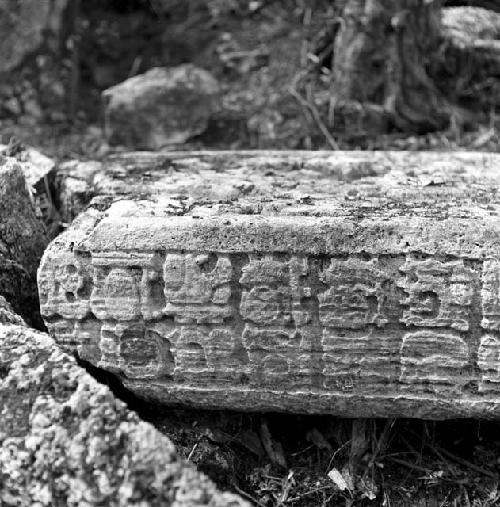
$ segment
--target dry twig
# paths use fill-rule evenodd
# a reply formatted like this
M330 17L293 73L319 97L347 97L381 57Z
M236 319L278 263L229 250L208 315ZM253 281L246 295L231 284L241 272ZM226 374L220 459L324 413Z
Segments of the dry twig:
M304 98L298 91L296 87L297 82L301 79L301 73L298 73L289 88L289 92L299 103L302 107L307 118L312 119L312 123L315 123L324 136L330 146L334 150L338 150L339 146L322 120L320 115L315 105L311 99Z
M441 447L437 446L435 450L436 451L460 464L469 468L481 474L494 479L498 479L499 475L489 470L479 466L465 459L460 457Z

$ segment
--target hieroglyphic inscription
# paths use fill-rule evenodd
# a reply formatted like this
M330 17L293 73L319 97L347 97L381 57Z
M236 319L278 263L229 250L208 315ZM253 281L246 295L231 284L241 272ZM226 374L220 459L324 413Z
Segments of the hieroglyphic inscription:
M228 304L230 296L230 284L232 276L232 268L231 263L227 255L204 254L173 254L167 254L164 266L164 293L166 304L163 314L174 316L176 322L183 323L208 323L212 324L220 323L232 314L232 307Z
M41 313L45 315L57 315L69 319L83 319L90 310L90 294L92 287L92 269L90 255L75 255L69 251L61 251L50 265L40 273L38 282L39 286Z
M356 258L342 260L333 258L329 261L319 274L319 278L325 289L318 294L319 308L319 320L322 326L323 373L325 387L350 391L360 384L368 385L376 382L380 377L393 378L393 359L390 354L394 334L389 332L383 333L377 332L377 328L382 328L393 319L390 310L394 303L394 293L389 274L382 270L377 259L367 261Z
M485 260L483 264L482 287L481 295L482 301L482 314L483 316L481 325L484 329L494 331L500 331L500 260Z
M142 252L63 252L40 276L41 310L59 343L104 367L138 379L157 379L200 386L218 384L260 386L270 389L310 388L346 392L375 392L382 386L405 392L438 392L475 387L480 395L500 392L500 261L469 261L414 255L334 257L278 254L242 254L160 251Z
M459 388L470 380L466 374L466 368L469 362L470 354L467 343L457 333L444 333L431 330L422 330L416 332L404 334L401 346L401 372L400 381L404 384L410 385L414 388L433 390L438 385L442 391L444 386L451 385L455 388Z
M474 274L465 264L463 260L444 262L435 259L417 260L409 258L401 270L406 275L400 285L408 295L400 301L405 308L403 315L402 322L408 325L436 327L446 327L466 332L469 328L470 308L472 299Z
M481 338L478 353L478 365L481 372L481 376L479 384L479 391L485 393L492 392L498 394L500 391L500 338L492 335L486 335Z
M130 378L144 378L149 377L185 379L200 382L213 379L219 367L221 351L227 352L232 342L228 329L213 327L233 315L233 310L229 304L231 273L231 263L226 255L168 254L155 253L117 256L111 257L102 254L94 256L94 289L91 296L91 310L103 322L100 344L102 354L100 365L108 368L122 371ZM225 364L226 369L231 365L232 361L228 359Z
M386 295L383 284L387 281L388 276L379 269L375 260L367 262L356 259L341 260L331 259L330 263L320 274L320 279L328 288L318 295L320 322L327 327L338 327L350 329L364 329L369 323L380 327L388 322L388 317L384 314Z
M242 342L248 352L252 378L260 382L264 381L271 385L279 385L287 382L290 376L294 377L297 384L310 381L314 367L311 363L311 355L315 355L313 334L311 309L305 302L311 295L312 289L308 283L309 266L307 258L294 256L289 259L277 259L270 255L261 257L251 256L247 265L243 267L239 282L242 286L240 309L240 314L245 324L242 334Z

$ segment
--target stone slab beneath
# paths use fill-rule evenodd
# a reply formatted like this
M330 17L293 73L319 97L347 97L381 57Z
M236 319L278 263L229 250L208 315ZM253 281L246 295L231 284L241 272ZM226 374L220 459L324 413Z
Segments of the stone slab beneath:
M47 325L59 344L98 366L116 373L130 390L157 402L218 409L287 411L361 417L500 417L500 155L475 153L341 152L208 152L194 153L126 154L92 164L84 181L93 204L46 251L39 272L41 309ZM76 173L77 162L59 174L69 190Z

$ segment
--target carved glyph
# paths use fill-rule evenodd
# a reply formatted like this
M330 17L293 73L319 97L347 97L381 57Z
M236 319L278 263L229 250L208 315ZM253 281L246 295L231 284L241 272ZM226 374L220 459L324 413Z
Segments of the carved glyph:
M372 323L380 328L389 321L384 312L385 302L387 295L384 286L388 278L378 267L376 260L368 262L352 259L345 260L331 259L330 263L320 274L320 279L328 288L318 295L320 320L323 325L329 327L338 327L354 329L361 329Z
M445 262L431 258L423 260L410 259L400 269L406 275L400 286L408 295L400 301L405 308L402 320L406 325L441 327L448 327L462 331L469 330L470 312L473 292L474 272L466 266L463 260Z
M93 269L89 255L75 255L69 251L61 251L50 265L39 274L38 280L41 311L42 315L51 315L55 314L67 319L84 319L90 311L90 295L92 287L92 275Z
M465 383L469 380L465 374L470 360L470 352L467 344L457 333L445 333L432 330L422 330L416 332L404 334L401 346L401 374L400 381L405 384L414 384L431 386L431 390L436 384L450 384L456 386Z
M164 278L164 292L166 304L164 311L165 315L172 315L177 323L220 323L233 312L229 304L232 269L231 262L227 256L214 254L185 254L169 253L166 257L163 270Z
M500 392L500 337L490 335L486 335L481 338L478 353L478 364L481 374L479 386L479 391L485 393L491 392L497 394Z
M308 283L309 267L307 258L294 256L289 259L281 259L268 255L262 257L252 256L243 268L239 282L241 286L241 299L239 311L244 324L242 335L242 343L248 352L249 364L249 373L254 381L267 383L272 386L289 382L290 377L295 377L298 384L304 381L303 375L311 376L312 365L307 363L311 357L311 346L308 340L311 330L311 310L304 301L311 298L312 289Z
M500 261L490 259L485 261L483 265L481 299L482 297L482 312L483 316L481 324L484 329L494 331L500 331Z

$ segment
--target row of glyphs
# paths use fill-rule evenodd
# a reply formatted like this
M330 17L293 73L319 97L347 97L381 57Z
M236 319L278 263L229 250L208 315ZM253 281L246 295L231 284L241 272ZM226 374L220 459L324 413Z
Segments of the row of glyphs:
M303 256L206 254L188 253L101 253L93 255L67 252L41 272L39 281L42 313L53 326L56 337L70 347L100 339L92 345L99 353L102 364L117 367L131 377L161 377L197 383L209 381L274 382L347 390L390 382L408 386L425 385L468 384L478 367L480 373L479 392L500 391L500 345L493 333L500 330L500 261L472 262L406 256L371 258L316 258ZM480 340L479 350L471 351L466 337L474 318L488 334Z
M150 320L171 316L178 323L219 324L238 314L245 320L260 325L285 325L292 322L299 326L311 319L311 301L317 301L319 320L323 326L350 329L362 329L369 325L381 327L392 323L423 327L443 327L467 332L474 312L482 312L481 326L486 330L500 331L500 260L489 260L471 265L460 259L446 262L432 258L422 259L407 258L362 260L358 258L338 259L317 259L295 256L287 259L248 256L237 274L231 254L169 253L165 254L117 253L89 256L60 253L60 258L40 274L40 291L43 315L80 319L92 313L100 320L130 321L139 318ZM475 290L482 308L472 308Z
M484 335L480 340L475 364L470 346L458 332L444 332L428 329L401 334L380 332L375 329L368 331L342 331L326 328L322 331L318 348L313 347L312 336L292 328L262 328L246 323L240 337L230 326L190 325L175 325L170 322L138 323L101 322L94 319L79 321L58 320L49 325L60 343L70 348L76 347L85 354L90 355L104 368L121 372L131 379L157 379L161 381L187 382L192 385L244 384L285 388L315 388L346 391L378 391L382 386L416 392L457 391L467 386L482 394L500 394L500 338L493 335Z

